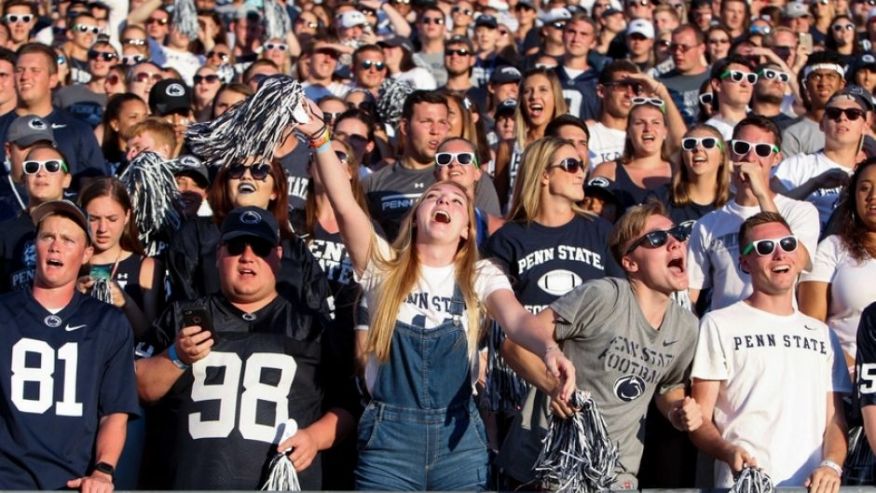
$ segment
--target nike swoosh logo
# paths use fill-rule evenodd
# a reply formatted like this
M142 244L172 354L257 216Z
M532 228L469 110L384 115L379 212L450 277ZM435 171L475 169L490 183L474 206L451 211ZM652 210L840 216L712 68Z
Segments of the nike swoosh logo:
M675 341L663 341L663 346L666 347L670 346L678 342L678 340L673 340Z
M86 326L86 324L85 324L74 326L71 327L68 323L65 327L65 330L69 332L71 332L77 330Z
M808 330L813 330L811 331L818 330L817 328L809 327L808 325L804 324L804 327Z

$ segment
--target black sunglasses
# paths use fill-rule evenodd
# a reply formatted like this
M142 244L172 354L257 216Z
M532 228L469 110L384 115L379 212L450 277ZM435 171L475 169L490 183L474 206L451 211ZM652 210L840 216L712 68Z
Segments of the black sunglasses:
M681 242L686 241L689 237L692 230L693 223L686 222L667 230L655 230L644 235L631 244L626 251L624 255L628 255L640 246L650 249L654 249L662 247L668 242L670 236Z
M37 174L42 167L48 173L56 173L62 170L67 173L67 167L63 160L49 160L43 161L33 160L23 161L23 170L25 174L32 175Z
M421 23L427 25L431 23L438 25L444 24L444 18L440 17L436 18L425 17L421 19Z
M772 153L780 151L777 145L765 143L753 143L741 140L733 140L731 146L733 153L739 156L746 156L753 148L756 155L762 158L769 157Z
M219 76L215 74L205 75L207 76L196 75L192 78L195 85L196 85L202 82L215 83L219 81Z
M742 250L742 255L747 255L754 251L760 256L767 256L772 255L778 245L783 251L784 251L789 253L795 251L798 245L798 242L795 236L791 235L777 239L767 239L757 240L750 243Z
M364 60L359 64L363 70L371 70L372 66L376 68L379 72L385 68L385 63L381 61Z
M229 166L228 173L229 178L234 179L240 179L248 169L249 170L251 177L256 180L261 181L265 180L271 171L271 165L267 163L261 163L248 166L238 163L236 163Z
M435 161L438 166L446 166L451 164L454 160L461 165L468 165L475 162L475 156L473 152L461 152L457 153L445 152L440 152L435 154Z
M212 51L211 51L207 54L207 58L212 58L217 56L223 61L227 61L229 58L229 54L227 53Z
M711 137L704 137L700 138L692 137L688 137L681 140L682 150L691 151L695 150L700 144L703 149L710 150L716 147L721 147L720 143L717 138Z
M261 258L265 258L271 253L273 246L266 241L253 238L241 237L243 238L236 238L225 242L225 248L229 255L234 256L238 256L243 254L248 244L250 246L254 254Z
M472 53L467 49L462 48L464 49L446 49L445 52L445 56L451 56L455 55L460 56L468 56Z
M561 21L557 21L550 24L553 28L560 30L564 30L566 25L566 22Z
M101 59L106 62L115 61L118 57L116 53L110 52L102 52L94 50L89 50L87 55L90 60L94 60Z
M557 164L551 165L547 167L547 169L556 168L561 168L565 171L569 173L576 173L584 168L584 165L582 161L576 158L566 158L561 161Z
M824 115L829 119L835 121L840 121L841 115L844 114L849 121L855 121L866 116L866 114L863 110L855 108L845 108L829 107L825 109Z

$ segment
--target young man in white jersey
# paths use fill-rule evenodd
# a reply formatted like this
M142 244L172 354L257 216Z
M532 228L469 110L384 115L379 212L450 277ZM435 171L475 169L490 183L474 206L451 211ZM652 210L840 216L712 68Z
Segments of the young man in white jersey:
M838 492L847 447L846 428L841 397L852 390L838 338L825 324L798 311L793 304L796 281L806 259L800 243L785 219L777 212L761 212L745 220L738 233L742 249L739 258L740 267L749 274L753 290L750 296L725 308L708 313L702 320L692 371L692 396L700 405L705 423L691 434L692 441L703 451L718 459L715 465L715 486L722 489L733 485L735 475L748 465L762 468L777 486L804 486L815 492Z

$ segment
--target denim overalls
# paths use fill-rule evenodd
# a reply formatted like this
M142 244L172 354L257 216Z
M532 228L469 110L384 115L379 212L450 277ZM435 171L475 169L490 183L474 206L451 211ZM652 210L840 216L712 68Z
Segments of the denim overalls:
M355 471L356 490L426 490L461 491L482 490L486 487L488 458L485 431L472 396L469 351L463 324L465 305L461 291L455 285L451 309L452 317L432 330L396 321L389 360L380 365L372 394L373 398L361 418L358 431L359 461Z

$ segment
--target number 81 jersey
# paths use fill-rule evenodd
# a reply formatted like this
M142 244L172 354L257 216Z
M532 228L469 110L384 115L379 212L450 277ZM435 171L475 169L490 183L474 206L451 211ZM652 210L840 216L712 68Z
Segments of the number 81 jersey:
M275 454L279 425L293 418L302 429L320 418L323 412L322 347L319 328L304 330L296 326L293 306L279 296L268 305L252 314L242 312L218 295L201 299L210 314L216 334L214 345L207 357L198 361L179 378L155 409L156 418L148 421L149 433L160 437L159 442L151 444L147 453L158 459L156 470L167 474L166 484L154 486L174 489L258 489L264 476L265 465ZM146 343L138 349L158 355L174 342L182 317L179 305L173 305L164 312ZM309 468L299 473L302 489L320 489L320 462L316 460Z

